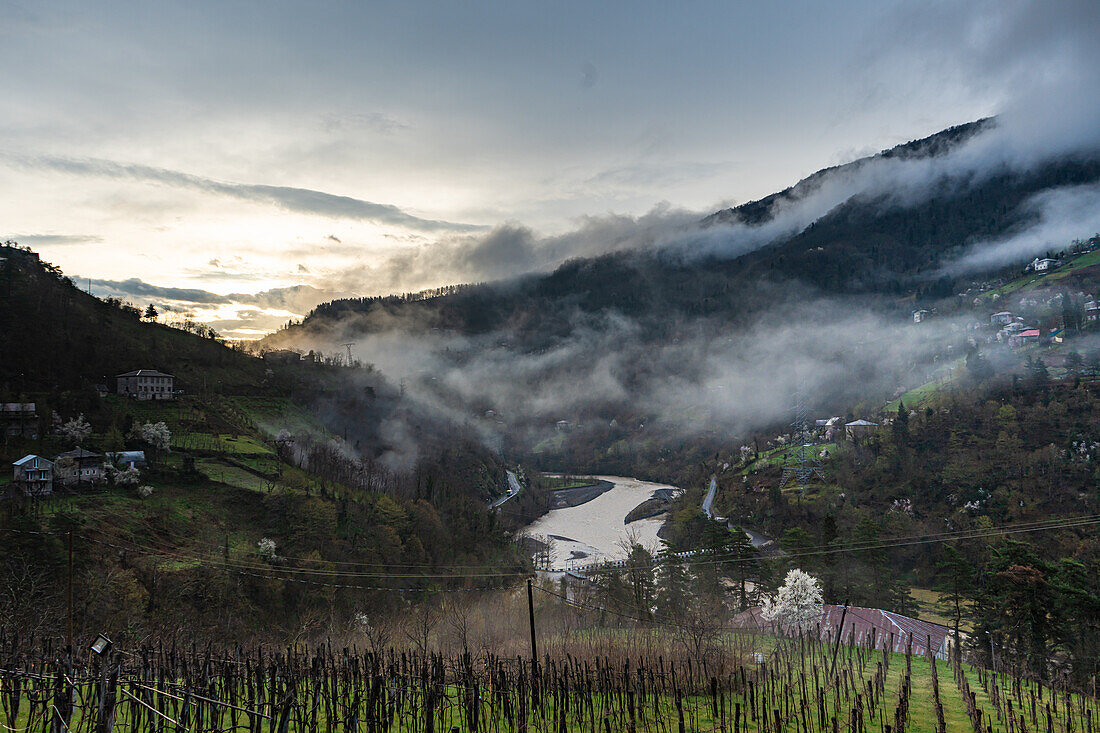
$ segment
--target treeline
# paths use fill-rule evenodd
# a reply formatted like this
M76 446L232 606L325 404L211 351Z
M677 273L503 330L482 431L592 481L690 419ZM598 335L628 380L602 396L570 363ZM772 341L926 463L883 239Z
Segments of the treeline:
M587 317L609 311L638 320L642 339L660 340L677 318L714 317L731 322L742 321L789 295L775 284L798 283L802 299L815 292L897 296L916 293L922 298L946 297L969 285L969 278L949 277L930 280L925 276L974 241L990 239L1029 222L1025 201L1044 190L1100 181L1100 159L1067 159L1048 163L1028 171L996 174L966 186L940 186L921 201L904 206L893 205L882 195L857 195L835 208L803 231L737 258L685 256L683 252L618 253L567 262L548 275L528 276L505 286L490 284L457 287L426 299L415 295L337 301L317 308L299 327L289 329L304 338L331 329L367 330L392 327L392 317L411 330L437 328L469 335L509 330L518 349L537 351L587 323ZM735 209L726 218L742 218L757 223L766 222L785 193ZM938 152L950 143L931 139L915 142L909 155ZM970 134L963 128L943 133L949 138Z
M262 363L231 349L205 332L202 337L157 323L142 322L140 310L114 299L101 300L77 288L58 268L40 260L36 253L10 245L0 245L0 351L0 393L12 395L83 390L90 391L99 383L113 391L115 374L143 368L169 372L177 376L176 387L195 392L207 389L223 392L255 393L269 390L274 394L285 393L285 385L278 382L277 375L268 376Z

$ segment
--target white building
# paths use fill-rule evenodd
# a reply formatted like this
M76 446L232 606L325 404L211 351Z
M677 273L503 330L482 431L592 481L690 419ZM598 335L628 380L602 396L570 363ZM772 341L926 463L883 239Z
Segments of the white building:
M1036 258L1030 263L1029 268L1034 271L1039 272L1046 271L1054 268L1061 264L1060 260L1049 258Z
M19 487L25 496L40 496L52 494L53 490L53 463L45 458L31 454L24 457L13 463L15 485Z

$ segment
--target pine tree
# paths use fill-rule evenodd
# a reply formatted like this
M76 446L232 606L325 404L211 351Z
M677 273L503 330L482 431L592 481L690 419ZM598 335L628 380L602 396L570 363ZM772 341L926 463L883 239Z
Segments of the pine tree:
M898 406L895 419L892 428L893 435L895 442L899 448L903 447L907 444L909 435L909 413L903 401L899 400Z
M726 551L731 559L726 568L728 574L737 585L739 610L746 610L749 606L749 598L747 590L747 584L758 577L759 565L758 554L750 538L740 527L735 527L730 534L730 541Z
M960 624L969 600L966 590L971 586L973 571L970 563L952 545L944 545L944 557L936 564L937 574L937 589L941 591L940 601L951 605L953 610L952 619L952 627L955 655L960 654Z
M1029 354L1026 364L1026 371L1029 386L1034 389L1045 387L1049 384L1050 378L1047 368L1041 357L1034 357Z

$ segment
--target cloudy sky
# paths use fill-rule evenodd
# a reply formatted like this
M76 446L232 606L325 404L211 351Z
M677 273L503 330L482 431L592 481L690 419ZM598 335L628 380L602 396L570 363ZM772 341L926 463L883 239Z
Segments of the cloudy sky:
M1075 50L1095 43L1095 2L920 3L895 0L820 2L369 2L25 2L0 1L0 235L31 246L93 289L186 310L233 336L253 336L337 294L375 294L497 276L549 262L514 243L539 240L576 254L575 240L646 231L781 189L813 171L1012 107L1021 88L1056 85L1082 63Z

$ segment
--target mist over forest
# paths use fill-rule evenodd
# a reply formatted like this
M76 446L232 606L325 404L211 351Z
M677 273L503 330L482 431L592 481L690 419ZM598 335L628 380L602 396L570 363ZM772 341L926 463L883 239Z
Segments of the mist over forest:
M823 415L848 413L856 406L870 415L908 389L924 383L971 348L974 317L959 294L983 280L1019 269L1029 258L1094 232L1100 155L1086 145L1069 153L1042 150L1041 140L1022 150L1015 145L1012 121L991 119L960 126L842 166L821 171L771 197L705 216L656 211L637 220L592 219L570 234L539 241L523 228L501 227L461 250L468 262L494 262L496 269L473 271L500 276L511 263L520 271L568 258L552 270L405 295L332 301L260 342L258 348L338 353L350 342L356 357L405 390L406 399L475 433L488 447L550 467L577 459L591 470L629 465L639 450L651 457L691 444L702 453L744 439L756 431L783 430L797 401ZM391 455L416 455L413 429L396 419L377 426L376 438ZM941 315L934 327L916 328L910 312L935 307ZM605 459L590 459L592 445L605 450Z

